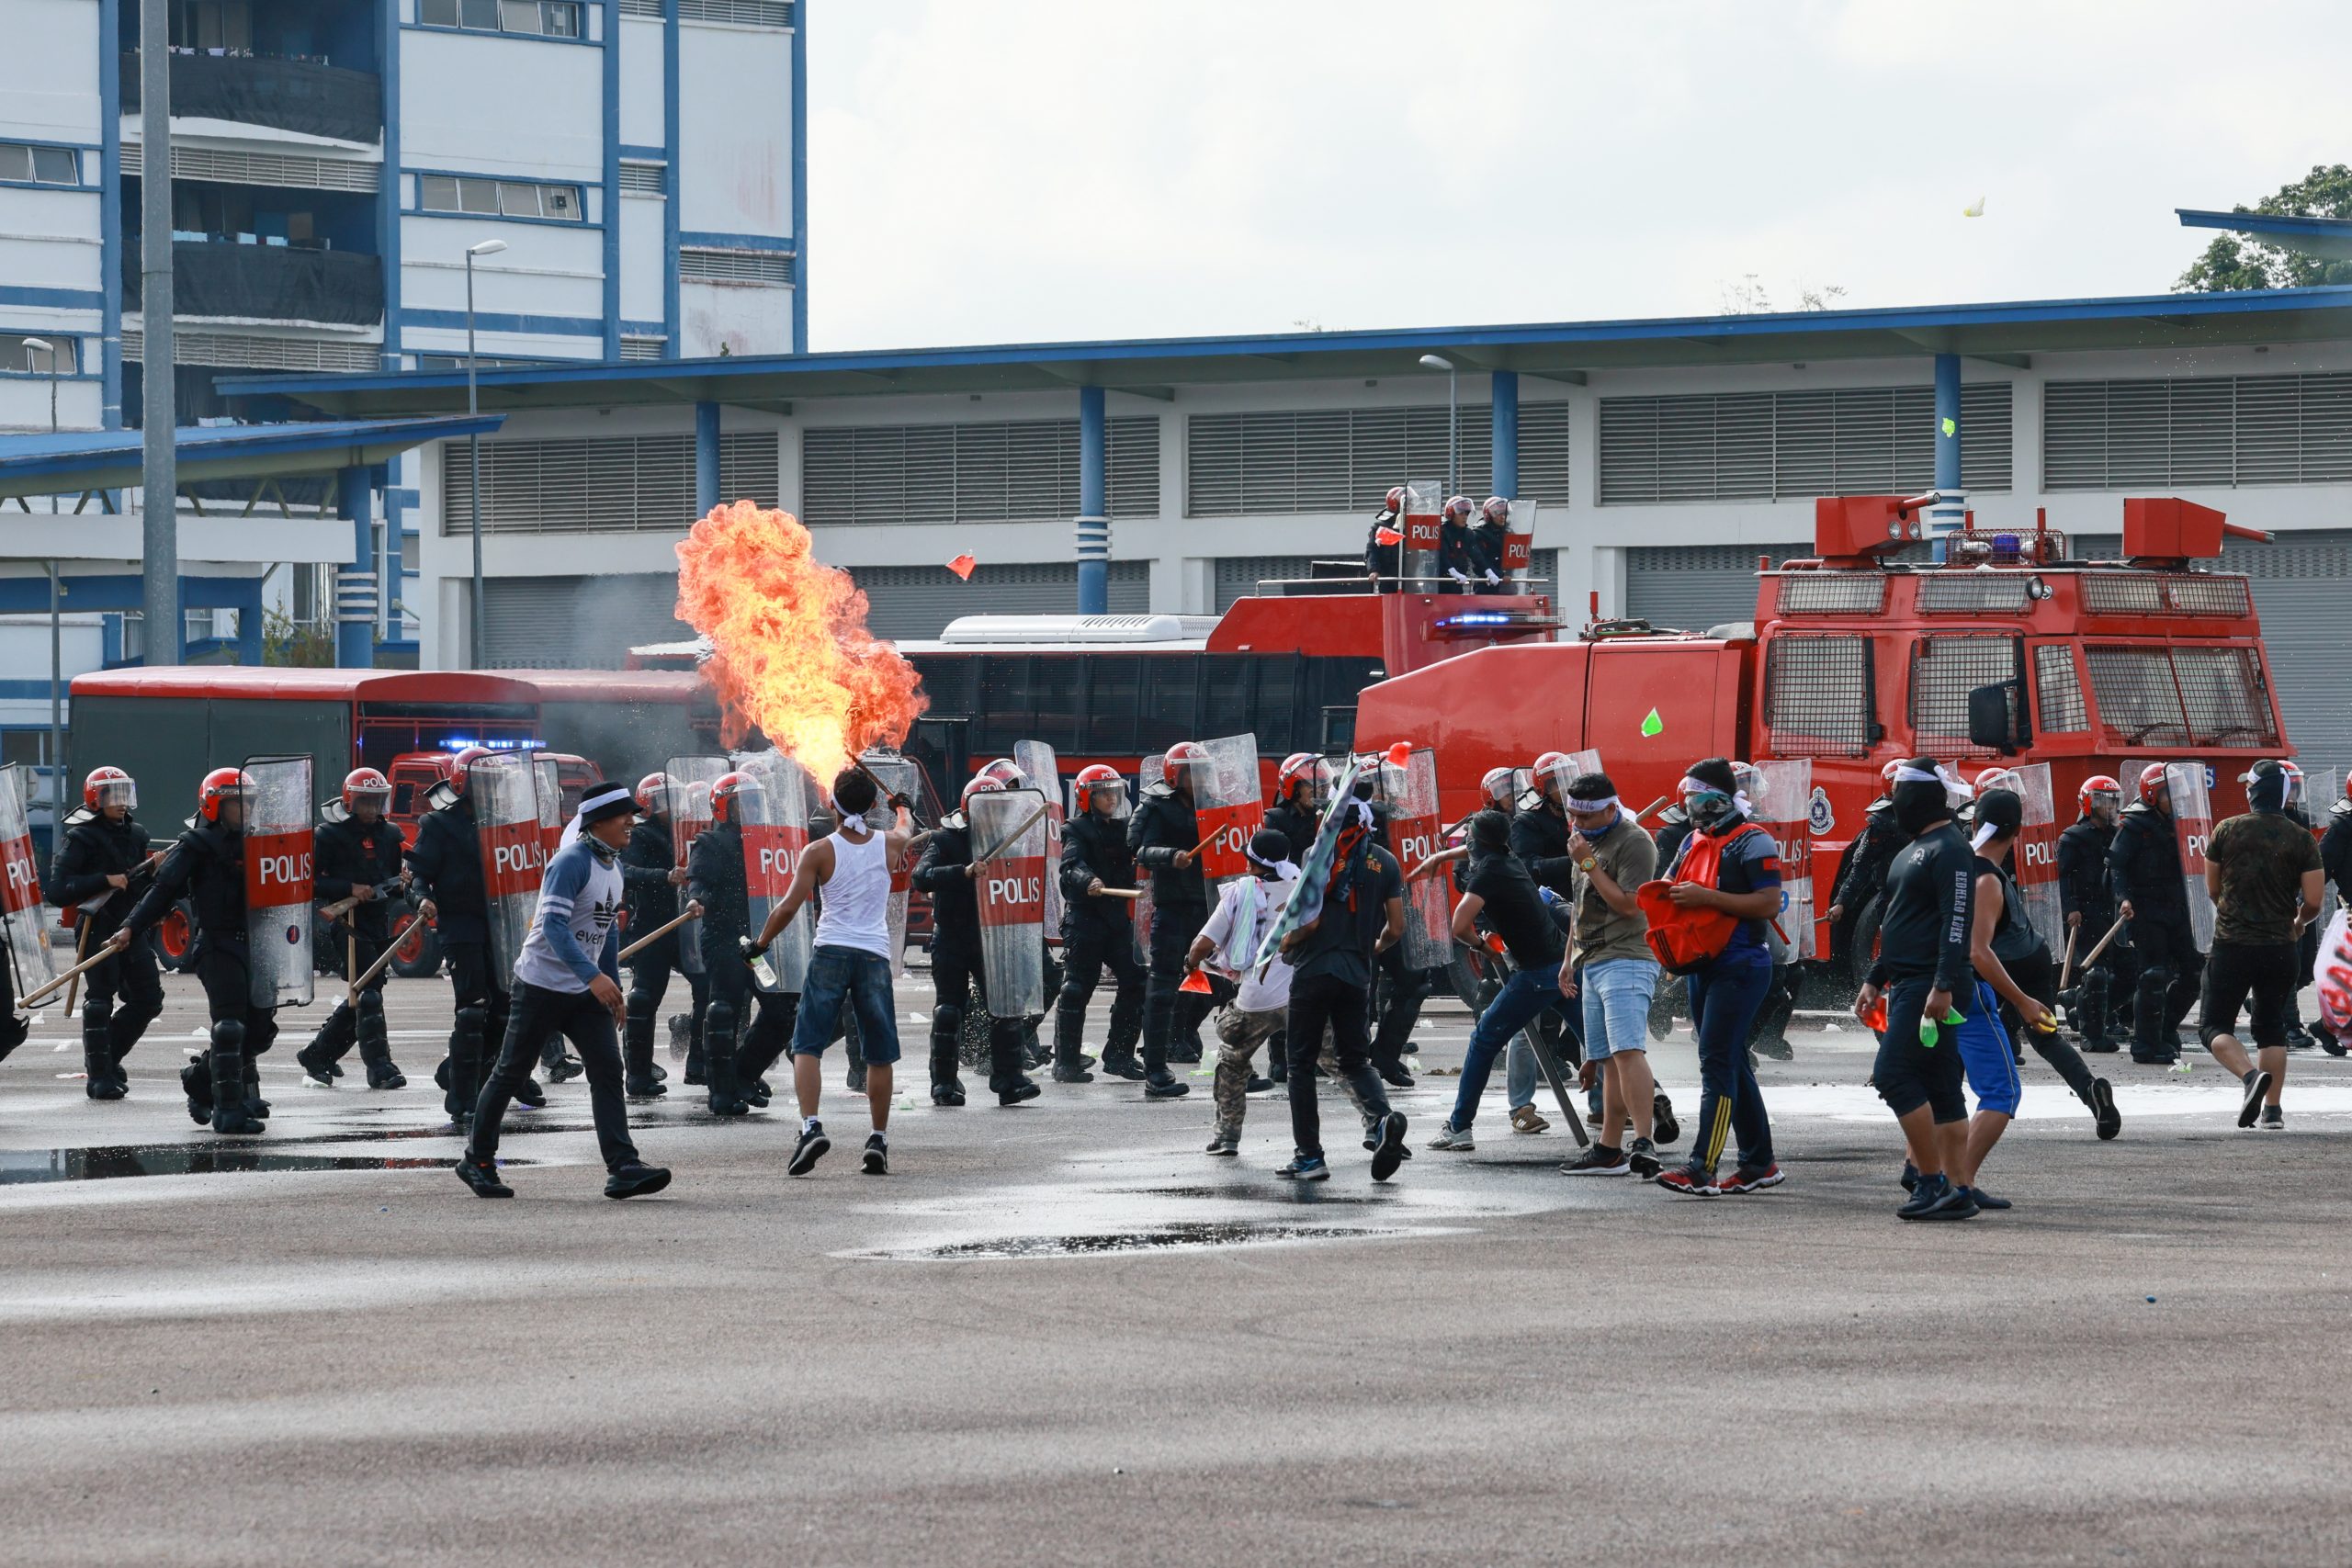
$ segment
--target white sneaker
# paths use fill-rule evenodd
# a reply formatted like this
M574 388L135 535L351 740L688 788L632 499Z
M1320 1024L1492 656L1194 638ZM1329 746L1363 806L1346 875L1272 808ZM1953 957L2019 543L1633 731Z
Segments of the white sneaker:
M1473 1133L1470 1128L1454 1129L1449 1122L1441 1125L1439 1132L1424 1145L1432 1150L1471 1151L1476 1147Z

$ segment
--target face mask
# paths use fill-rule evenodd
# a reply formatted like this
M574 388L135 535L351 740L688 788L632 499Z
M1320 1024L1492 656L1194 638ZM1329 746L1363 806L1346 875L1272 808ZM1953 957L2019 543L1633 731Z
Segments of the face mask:
M1894 785L1892 806L1898 826L1907 835L1915 837L1951 815L1947 806L1944 787L1940 783L1905 782Z
M1707 790L1684 795L1684 806L1687 817L1703 829L1711 829L1728 819L1734 814L1735 807L1731 796L1718 791Z
M1589 842L1598 843L1606 838L1619 824L1623 818L1622 812L1612 811L1608 819L1596 827L1577 827L1574 829Z

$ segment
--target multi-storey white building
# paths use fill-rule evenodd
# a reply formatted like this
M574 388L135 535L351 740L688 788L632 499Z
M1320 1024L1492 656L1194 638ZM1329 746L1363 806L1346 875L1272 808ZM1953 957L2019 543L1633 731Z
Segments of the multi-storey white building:
M172 0L171 158L177 414L183 426L227 416L215 378L248 370L334 373L449 367L468 352L466 252L496 241L474 264L475 344L484 362L506 365L790 355L805 344L805 51L798 0ZM141 308L141 184L151 165L140 130L139 0L0 0L0 433L113 429L141 422L144 321ZM216 634L255 661L265 603L331 630L336 602L372 596L377 643L389 660L415 657L420 471L413 456L373 475L362 561L333 479L192 484L182 502L181 549L195 651ZM109 655L125 651L120 610L136 607L136 569L117 556L81 559L53 530L0 526L0 611L39 610L47 601L40 562L61 556L75 607L110 612ZM85 514L139 501L120 492L79 501Z

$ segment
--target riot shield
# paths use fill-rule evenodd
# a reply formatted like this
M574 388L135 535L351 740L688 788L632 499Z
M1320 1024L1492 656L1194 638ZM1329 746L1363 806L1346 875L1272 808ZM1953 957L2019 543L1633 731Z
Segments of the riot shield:
M1564 811L1569 786L1586 773L1602 771L1598 750L1587 750L1559 754L1564 760L1544 768L1525 770L1531 787L1562 803Z
M1758 774L1758 797L1752 800L1755 822L1770 831L1777 843L1782 863L1781 911L1767 927L1776 963L1815 957L1810 815L1812 787L1811 759L1753 763Z
M243 850L248 946L249 998L259 1010L310 1003L313 994L312 942L313 845L312 758L300 757L250 759L242 765L247 779Z
M740 789L731 806L739 823L747 891L747 931L756 933L788 890L809 840L808 788L804 770L782 753L773 750L738 755L735 769L750 776L755 786ZM789 924L770 948L769 957L775 982L772 987L755 978L754 985L776 994L797 994L804 990L813 950L814 909Z
M2308 821L2315 837L2325 834L2335 804L2340 799L2341 771L2333 767L2306 768L2303 786L2295 801ZM2322 909L2318 923L2324 930L2333 919L2338 905L2334 877L2324 881Z
M1534 521L1539 503L1531 500L1513 500L1507 502L1508 510L1501 574L1508 580L1529 570L1532 563L1532 547Z
M728 760L712 755L670 758L664 769L671 780L669 807L675 863L681 870L688 865L693 840L712 824L711 785L729 770ZM704 972L700 945L700 920L690 920L677 928L677 966L683 973L699 977Z
M1044 923L1049 942L1059 942L1066 911L1057 872L1061 855L1067 796L1061 782L1054 748L1041 741L1016 741L1012 753L1015 763L1027 777L1032 786L1043 793L1047 804Z
M469 770L467 790L471 800L479 836L491 953L502 990L511 988L514 970L530 929L545 872L547 853L538 802L537 772L534 757L523 752L501 752L476 760Z
M558 852L565 839L567 822L562 805L562 793L559 765L553 757L544 753L533 753L534 776L543 853L550 860Z
M990 791L973 795L967 807L976 864L976 891L989 1011L998 1019L1022 1019L1044 1013L1044 930L1047 800L1038 789Z
M1152 879L1148 872L1138 865L1136 879L1138 895L1132 916L1132 931L1136 960L1148 965L1149 961L1149 931L1154 911ZM1165 758L1163 752L1142 757L1139 762L1136 797L1139 801L1149 789L1164 778Z
M1207 762L1193 769L1193 802L1197 827L1204 841L1199 861L1204 877L1212 886L1250 873L1244 852L1264 817L1257 743L1254 735L1246 734L1199 742Z
M49 952L43 909L43 897L29 826L28 770L18 763L0 768L0 960L11 964L18 998L50 981L56 974Z
M2037 763L2007 770L2007 786L2015 789L2023 803L2022 827L2012 853L2011 869L2033 927L2055 960L2064 961L2066 935L2057 869L2057 839L2060 829L2049 764Z
M1408 482L1404 518L1405 547L1406 552L1432 552L1439 548L1441 540L1442 510L1444 503L1442 482L1435 479ZM1419 575L1408 569L1408 576Z
M2214 825L2206 782L2206 765L2196 761L2166 763L2165 778L2195 944L2200 953L2210 952L2215 929L2215 910L2206 882L2207 850Z
M893 754L872 752L860 759L866 769L878 780L887 794L867 815L867 822L878 832L888 832L896 823L896 815L888 801L888 795L902 795L921 804L926 792L921 766L910 758ZM888 913L893 970L899 971L904 961L912 866L920 852L910 851L891 869ZM931 818L936 822L936 802Z
M1405 873L1441 849L1442 826L1434 751L1424 747L1411 751L1404 767L1382 759L1382 791L1388 811L1388 845ZM1444 966L1452 957L1451 913L1448 878L1436 872L1404 884L1406 923L1403 943L1406 964L1414 970Z

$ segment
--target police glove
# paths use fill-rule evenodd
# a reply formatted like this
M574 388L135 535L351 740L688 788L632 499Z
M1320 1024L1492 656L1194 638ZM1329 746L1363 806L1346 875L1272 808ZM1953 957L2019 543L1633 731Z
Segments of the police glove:
M1448 575L1460 585L1465 587L1469 585L1470 581L1466 574L1459 570L1449 570Z
M1490 569L1484 573L1486 582L1489 585L1498 585L1501 581L1497 573Z

